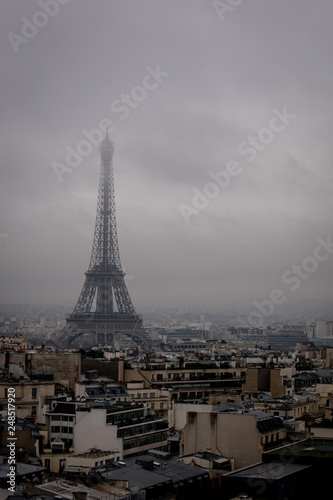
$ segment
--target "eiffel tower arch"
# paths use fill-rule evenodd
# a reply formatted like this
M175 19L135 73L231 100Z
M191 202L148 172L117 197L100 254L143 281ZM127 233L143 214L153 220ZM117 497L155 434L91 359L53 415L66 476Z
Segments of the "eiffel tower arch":
M150 338L143 326L142 317L136 313L125 282L125 274L122 269L118 244L114 188L113 165L114 146L107 133L100 146L101 161L96 220L91 257L84 284L73 312L66 317L66 325L57 338L58 344L63 346L70 345L82 336L89 334L95 343L101 342L114 346L115 342L130 341L149 348L150 344Z

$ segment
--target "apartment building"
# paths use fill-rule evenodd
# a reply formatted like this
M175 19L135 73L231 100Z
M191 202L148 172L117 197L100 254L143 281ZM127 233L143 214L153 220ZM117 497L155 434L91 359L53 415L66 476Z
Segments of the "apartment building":
M255 409L264 411L274 416L289 420L297 420L309 415L313 415L318 413L320 409L319 406L319 400L316 395L310 396L298 396L297 399L292 398L281 400L272 400L258 401L253 403Z
M180 446L181 456L197 453L201 450L206 450L227 457L233 457L235 470L261 461L262 453L271 448L281 445L286 437L286 429L281 419L271 416L264 412L256 411L219 412L217 408L212 411L202 412L191 411L186 414L186 423L181 436Z
M155 448L163 450L167 450L167 434L169 427L165 419L158 418L149 411L143 404L134 402L130 403L124 402L111 405L107 407L87 406L89 405L77 407L76 418L76 422L74 427L73 444L75 453L81 453L91 448L98 448L105 451L116 451L122 457L130 457L149 450Z
M276 367L248 367L246 381L242 386L242 392L267 392L271 393L272 397L280 397L293 394L294 390L293 376L295 372L293 366L284 367Z
M36 422L41 422L41 408L40 401L47 396L55 396L55 383L51 381L42 381L25 379L21 380L15 380L11 378L10 380L0 381L0 404L4 405L7 409L8 397L8 393L9 387L15 391L15 409L16 417L24 419L25 418L30 417L34 418Z
M134 382L128 382L126 385L126 391L132 402L138 402L142 403L149 408L154 411L158 417L163 418L168 418L168 411L170 407L171 399L171 391L157 388L146 388L143 381L136 381Z
M241 385L245 382L246 374L246 369L242 368L231 368L229 362L183 362L178 363L141 363L131 368L125 368L123 376L125 382L143 381L145 388L154 388L172 390L172 399L193 400L198 400L217 389L234 390L241 391Z

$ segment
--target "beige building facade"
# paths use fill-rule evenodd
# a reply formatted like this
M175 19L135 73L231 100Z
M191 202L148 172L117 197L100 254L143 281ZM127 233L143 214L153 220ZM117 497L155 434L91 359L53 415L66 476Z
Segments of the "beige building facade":
M205 450L234 459L234 464L235 470L261 461L262 452L274 445L278 446L286 436L286 430L282 424L279 428L276 425L271 428L267 425L266 430L259 430L257 414L250 414L199 412L187 412L187 417L186 424L182 433L180 451L181 456L196 453L201 450Z

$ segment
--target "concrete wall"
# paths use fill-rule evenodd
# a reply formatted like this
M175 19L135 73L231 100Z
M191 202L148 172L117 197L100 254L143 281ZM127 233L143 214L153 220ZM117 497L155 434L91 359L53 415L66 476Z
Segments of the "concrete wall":
M321 407L325 407L327 403L327 399L328 400L332 398L333 390L333 384L316 384L316 392L319 393L319 404Z
M329 439L333 439L333 428L317 427L311 427L311 436L312 438Z
M91 411L78 411L76 414L76 424L74 427L73 439L74 453L76 454L83 453L92 448L96 448L105 451L119 451L119 454L122 458L122 439L117 438L117 426L106 424L106 409L91 409Z
M325 367L330 368L328 367L333 367L333 348L326 348L326 352Z
M242 405L242 399L240 395L232 394L231 393L223 394L214 393L208 395L208 403L211 404L227 403L233 405Z
M45 452L40 455L40 457L42 461L42 465L46 468L49 462L49 468L51 473L58 473L62 470L62 466L63 464L70 455L69 453L54 453L50 452Z
M144 387L147 388L151 387L151 380L152 372L147 370L142 370L142 371L137 368L130 369L125 367L123 375L123 382L127 383L130 382L139 381L143 381L144 383Z
M93 370L97 370L99 376L104 376L109 378L115 381L118 381L118 360L107 361L103 361L96 359L82 359L81 364L81 370L83 375L87 371Z
M283 379L282 375L281 368L249 367L247 371L247 376L246 383L242 387L242 392L256 392L260 391L267 392L271 392L273 397L277 397L282 396L286 394L286 388L283 384Z
M283 384L283 380L281 374L281 370L280 368L277 368L270 370L270 387L269 391L271 392L272 396L273 397L277 397L284 396L286 393L286 388Z
M40 374L53 374L54 379L53 381L61 384L69 388L74 388L75 380L80 380L81 366L81 354L79 353L34 353L9 352L10 362L11 363L21 364L25 371ZM0 366L4 368L6 361L6 353L0 352Z
M52 373L54 377L54 381L74 390L75 381L80 380L81 368L81 353L75 353L35 353L33 354L26 354L26 370L35 373Z
M242 387L242 392L258 392L259 380L259 369L257 368L249 367L247 370L246 382Z
M173 429L179 431L183 430L186 424L187 416L187 412L211 412L213 408L213 405L209 404L202 405L198 404L174 403L172 403L172 406L168 413L168 420L170 427L175 428Z
M270 390L270 369L268 368L262 368L258 369L258 390L261 391L269 392Z
M118 454L110 453L106 455L105 454L101 454L97 453L92 453L86 456L73 456L69 457L66 461L66 465L70 466L85 467L89 468L91 467L95 467L96 461L100 465L104 465L106 460L116 460L120 458Z
M208 450L212 452L234 458L235 464L235 469L241 468L261 461L261 456L260 435L257 428L257 419L255 415L222 414L214 413L197 413L191 412L187 414L187 422L183 431L181 447L181 454L184 455L196 453L200 450Z

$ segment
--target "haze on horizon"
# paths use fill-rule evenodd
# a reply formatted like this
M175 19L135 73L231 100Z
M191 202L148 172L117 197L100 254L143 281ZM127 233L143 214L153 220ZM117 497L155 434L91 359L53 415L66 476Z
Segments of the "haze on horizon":
M84 0L15 0L0 3L2 79L1 99L0 272L0 303L76 303L89 263L95 220L100 158L93 129L101 130L106 118L111 122L109 130L115 146L114 167L118 236L122 265L128 277L128 289L136 308L182 304L243 305L249 309L254 300L262 301L278 288L291 301L304 299L318 303L330 300L333 274L332 223L332 116L333 99L332 30L333 3L328 0L243 1L223 12L222 2L173 0L92 1ZM68 168L61 175L54 166L56 162ZM88 153L70 157L65 155L74 150ZM298 269L299 287L292 279ZM328 249L317 250L324 240Z

